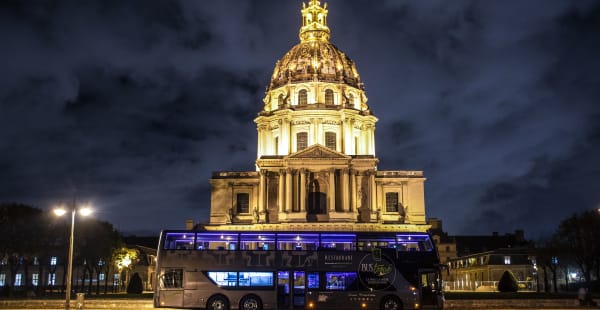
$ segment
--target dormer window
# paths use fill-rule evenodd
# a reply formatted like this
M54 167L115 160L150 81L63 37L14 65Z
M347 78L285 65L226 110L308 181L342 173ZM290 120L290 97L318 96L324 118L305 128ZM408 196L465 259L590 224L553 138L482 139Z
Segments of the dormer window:
M348 97L348 104L350 105L354 105L354 98L353 94L349 94Z
M284 103L284 98L283 94L280 94L278 97L278 102L277 100L278 106L282 106Z
M300 90L298 96L298 104L301 105L307 105L307 91L303 89L304 90Z
M332 90L331 89L327 89L325 92L325 104L328 105L334 105L334 94Z

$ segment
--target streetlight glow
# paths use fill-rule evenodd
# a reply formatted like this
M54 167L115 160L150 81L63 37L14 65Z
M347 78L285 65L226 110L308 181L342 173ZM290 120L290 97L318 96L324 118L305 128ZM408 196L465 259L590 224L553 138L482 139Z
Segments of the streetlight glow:
M69 310L70 308L71 289L72 279L73 262L74 242L75 214L79 211L79 215L86 216L92 213L92 209L88 206L83 206L78 210L74 204L70 210L71 212L70 242L69 245L68 267L67 272L66 285L65 310ZM67 213L67 209L61 206L54 209L54 213L58 216L61 216Z
M65 214L66 214L67 210L61 207L57 208L52 211L58 216L61 216Z
M79 214L83 216L87 216L91 214L94 211L89 207L84 207L80 209L79 210Z

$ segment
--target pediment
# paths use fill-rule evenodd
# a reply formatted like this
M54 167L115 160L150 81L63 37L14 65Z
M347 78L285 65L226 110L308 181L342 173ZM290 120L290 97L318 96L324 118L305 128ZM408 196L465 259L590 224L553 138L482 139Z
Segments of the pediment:
M297 152L285 157L287 159L351 159L351 157L344 154L323 146L319 144L315 144L301 151Z

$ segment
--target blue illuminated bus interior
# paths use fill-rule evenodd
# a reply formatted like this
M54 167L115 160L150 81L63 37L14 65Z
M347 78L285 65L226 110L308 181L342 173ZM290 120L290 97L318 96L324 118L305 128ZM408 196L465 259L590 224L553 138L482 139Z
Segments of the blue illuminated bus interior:
M311 251L321 250L342 251L370 251L376 248L386 248L404 252L430 252L434 251L434 246L428 234L424 233L377 233L359 232L353 233L343 232L339 233L331 232L318 233L314 232L215 232L166 231L163 235L163 243L162 248L166 250L279 250L292 251L296 250Z

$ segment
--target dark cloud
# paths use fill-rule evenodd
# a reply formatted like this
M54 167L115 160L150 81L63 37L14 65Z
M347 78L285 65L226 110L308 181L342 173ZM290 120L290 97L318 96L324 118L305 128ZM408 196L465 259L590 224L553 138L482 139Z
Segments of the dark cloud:
M3 1L0 5L0 68L0 201L26 202L44 208L69 199L89 200L99 207L99 216L123 230L155 232L164 227L182 227L185 219L206 220L210 201L208 180L213 170L253 170L256 153L256 129L252 121L262 106L262 97L275 62L298 41L301 1L231 1L203 2L157 1ZM382 1L375 4L367 0L333 1L328 1L333 42L355 60L374 114L380 118L377 128L377 152L382 170L424 170L427 177L426 196L428 216L441 217L450 233L488 233L491 229L501 232L522 228L534 235L552 230L561 218L579 210L598 207L599 159L600 71L600 5L595 1Z

